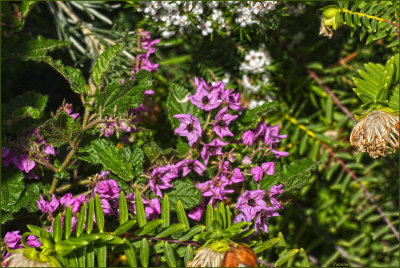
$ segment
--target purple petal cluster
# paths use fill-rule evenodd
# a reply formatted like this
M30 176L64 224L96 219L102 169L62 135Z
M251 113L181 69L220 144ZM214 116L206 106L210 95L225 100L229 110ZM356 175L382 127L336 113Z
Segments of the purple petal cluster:
M63 107L61 108L74 119L77 119L75 118L79 117L79 113L73 113L73 105L68 103L65 103Z
M262 167L256 166L255 166L251 169L251 173L253 177L256 182L260 181L263 177L264 173L268 175L273 175L274 173L275 167L274 162L267 162L262 164Z
M145 54L138 54L137 57L136 62L137 63L133 64L131 73L133 74L137 72L142 69L152 72L153 72L159 69L158 68L159 64L155 64L150 61L150 57L155 53L155 45L160 42L160 39L157 39L151 40L151 37L150 32L141 30L139 33L139 37L141 46L141 49L146 50L147 50Z
M145 199L147 198L142 197L142 200L145 207L145 211L146 217L149 220L156 218L161 212L161 206L159 201L158 198L154 198L150 200ZM128 208L132 213L136 214L135 199L135 194L131 193L126 196L126 199L128 204Z
M180 123L180 126L175 130L175 134L179 134L178 135L187 137L189 142L190 147L192 147L194 143L196 143L199 138L201 137L202 133L202 129L199 121L197 118L190 114L178 114L173 116L178 119Z
M174 178L178 177L178 170L175 165L170 165L168 164L167 166L155 168L152 172L151 175L149 182L150 189L158 196L161 198L163 197L161 190L171 188L174 186L171 183Z
M43 212L41 213L52 213L59 207L60 203L59 201L53 193L52 198L53 199L49 202L48 202L43 199L43 196L40 196L40 200L36 201L39 209Z
M85 194L84 196L83 194L76 198L73 198L72 194L71 193L67 193L67 194L60 198L60 204L66 208L67 208L70 206L71 206L72 212L75 213L79 211L81 207L82 204L87 202Z
M234 136L228 127L230 123L238 117L237 115L232 115L226 112L228 108L228 106L223 107L218 113L215 118L215 121L213 125L213 129L218 136L219 136L222 140L224 136Z
M211 156L218 155L222 155L222 147L229 144L227 142L223 142L217 138L212 141L212 142L208 144L204 144L203 148L200 154L206 165L208 164L209 157Z
M202 176L203 175L203 171L207 168L200 162L201 161L189 159L185 159L177 163L176 166L179 169L177 170L182 170L182 177L185 177L190 173L194 171L195 172Z

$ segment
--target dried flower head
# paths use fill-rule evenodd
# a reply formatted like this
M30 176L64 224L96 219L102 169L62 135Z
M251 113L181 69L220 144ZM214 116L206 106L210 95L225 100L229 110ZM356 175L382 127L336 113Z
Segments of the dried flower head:
M386 156L390 148L394 151L399 148L399 117L395 115L379 110L371 112L357 123L352 132L350 137L350 141L352 145L362 152L368 152L372 158L376 158L380 156Z
M210 247L206 247L204 248L198 252L192 261L187 263L186 267L220 267L222 266L222 262L225 254L225 251L219 252L220 251L215 251L209 248Z
M12 253L10 257L7 258L7 267L51 267L51 264L48 262L42 262L33 260L26 257L24 255L22 251L18 251L20 252Z

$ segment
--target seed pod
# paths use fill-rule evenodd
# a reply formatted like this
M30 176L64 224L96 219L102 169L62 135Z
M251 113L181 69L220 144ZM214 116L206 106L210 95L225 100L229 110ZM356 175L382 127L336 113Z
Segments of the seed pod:
M352 130L350 138L350 143L360 151L363 152L368 152L371 157L375 159L380 156L386 156L389 150L392 149L394 153L399 147L399 117L395 115L379 110L376 110L371 112L360 120Z

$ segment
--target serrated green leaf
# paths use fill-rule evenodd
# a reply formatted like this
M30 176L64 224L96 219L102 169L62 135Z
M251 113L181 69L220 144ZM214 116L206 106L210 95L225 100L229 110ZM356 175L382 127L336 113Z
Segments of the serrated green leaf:
M190 114L194 116L199 120L202 125L202 119L200 116L200 110L195 106L191 103L188 97L190 95L189 91L185 88L179 85L174 84L170 86L170 92L167 99L167 103L168 117L170 121L172 126L174 129L178 128L179 124L178 119L172 117L177 114Z
M143 166L144 160L144 154L142 149L136 144L134 144L131 149L131 147L130 146L126 146L120 151L121 153L125 158L127 162L133 165L134 173L135 177L140 177L140 175L144 174Z
M279 238L274 238L270 239L261 243L258 243L253 249L254 253L258 254L258 253L262 252L267 249L271 247L275 244L281 239Z
M127 259L128 263L130 267L137 267L137 261L136 254L134 249L131 244L127 239L124 244L124 252Z
M120 178L125 181L131 181L134 177L132 164L121 154L119 152L115 145L112 142L105 139L97 139L92 141L90 145L79 151L88 153L90 157L94 160L98 161L98 164L102 164L106 169L116 174Z
M22 118L31 117L37 120L41 116L47 104L48 96L37 93L32 91L28 91L24 93L15 97L7 103L3 104L4 112L3 117L4 115L4 120L7 120L15 118Z
M177 214L178 220L181 223L185 224L186 227L182 230L187 231L190 229L190 228L188 220L183 206L181 200L178 200L176 207Z
M87 221L86 228L87 234L90 234L93 228L94 207L94 203L95 201L96 200L92 199L89 201L89 205L87 217Z
M156 228L161 224L162 224L163 220L161 219L155 219L157 220L153 220L147 223L143 226L138 229L135 233L137 236L141 236L149 234L152 231Z
M149 259L149 252L150 254L149 244L147 240L148 239L143 239L141 244L140 251L140 260L143 267L148 267Z
M95 199L95 210L96 224L101 234L102 232L103 234L104 226L104 216L102 207L100 199L98 194L96 194Z
M168 242L165 242L165 255L166 261L169 267L176 267L176 262L175 255L171 246Z
M76 228L76 236L78 237L82 234L85 222L87 209L87 203L84 203L81 208L79 214L77 223Z
M139 191L137 189L135 192L135 202L136 214L139 226L139 227L143 227L147 222L146 216L142 199Z
M163 238L168 236L176 232L185 228L186 226L187 225L180 223L176 223L178 224L173 224L168 227L163 231L157 235L155 236L158 238Z
M108 85L103 92L98 95L96 99L96 111L101 107L104 114L113 115L115 110L117 114L125 113L128 109L133 108L137 108L143 101L144 91L149 89L152 85L152 80L149 71L142 70L134 75L134 80L130 80L122 84L115 82Z
M70 205L65 212L64 223L65 235L65 239L68 239L72 231L72 210Z
M171 210L176 210L176 206L178 201L181 201L183 208L187 210L195 207L199 205L201 201L201 191L195 187L192 183L185 180L177 180L172 183L174 186L173 190L169 192L168 193L170 204L170 205Z
M187 233L180 238L179 237L179 241L186 241L190 239L199 233L206 228L205 226L201 225L197 225L193 227L187 232Z
M129 220L125 222L118 227L114 232L115 235L120 235L125 233L129 230L135 225L137 221L135 220Z
M299 251L299 249L293 249L288 251L283 255L275 262L275 266L280 266L285 263L291 258L295 256Z
M120 226L124 224L128 219L128 209L126 200L125 195L123 191L120 192L119 201L119 220Z
M122 51L125 45L124 43L120 43L122 44L117 44L110 47L105 51L101 54L94 65L92 74L94 82L99 86L101 86L101 82L106 72L110 69L112 60Z
M165 194L163 200L162 199L161 216L162 221L163 219L162 227L165 228L169 226L170 224L170 206L168 194Z
M55 146L59 146L65 143L72 142L82 131L81 126L69 115L66 112L62 111L58 113L57 118L52 118L48 120L41 126L40 126L38 131L40 136L47 142L52 144Z

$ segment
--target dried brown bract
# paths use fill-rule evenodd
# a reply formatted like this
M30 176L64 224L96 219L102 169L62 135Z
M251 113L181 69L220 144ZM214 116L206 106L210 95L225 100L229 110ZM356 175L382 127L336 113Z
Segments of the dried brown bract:
M371 112L357 123L352 132L350 137L350 141L352 145L362 152L368 152L372 158L376 158L380 156L386 156L389 150L393 150L394 151L399 148L399 117L395 115L383 111L377 110Z

